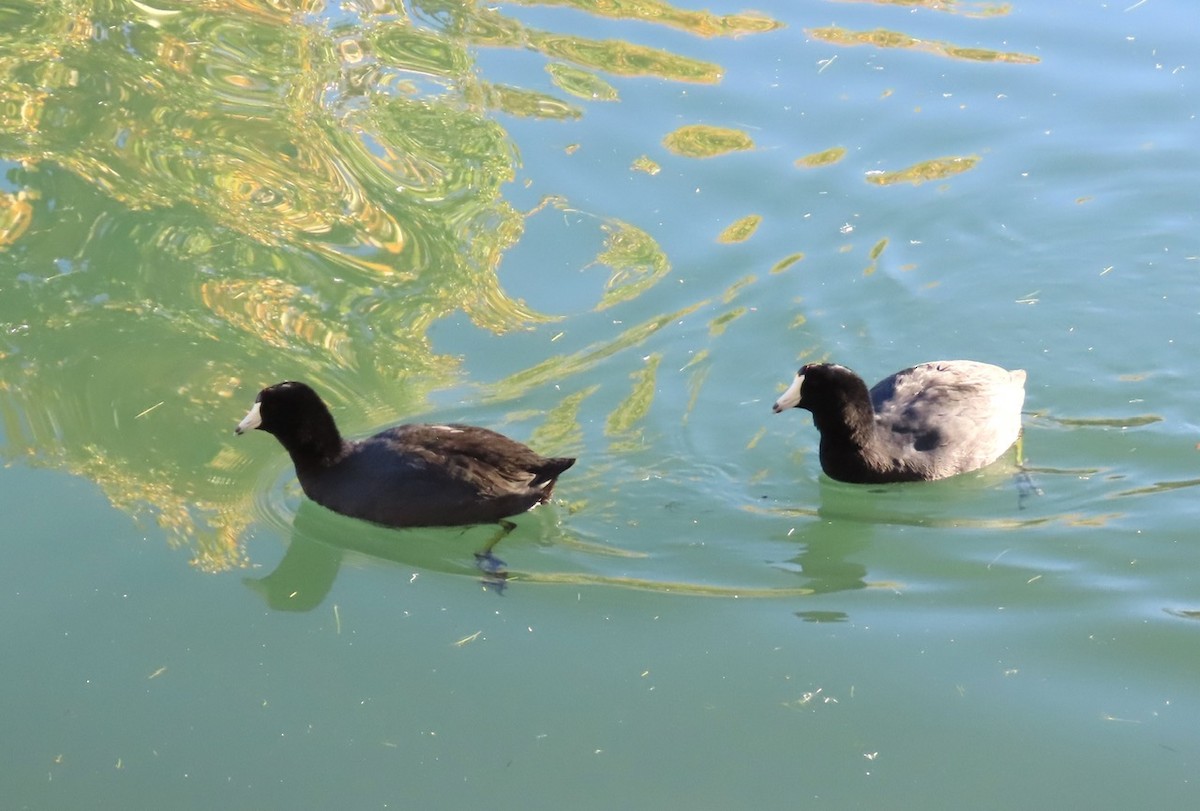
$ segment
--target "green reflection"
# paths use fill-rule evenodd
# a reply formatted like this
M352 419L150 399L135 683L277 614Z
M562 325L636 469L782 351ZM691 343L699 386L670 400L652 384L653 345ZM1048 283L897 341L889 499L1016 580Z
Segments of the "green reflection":
M560 63L552 63L546 67L556 85L570 94L586 99L597 101L617 101L619 97L616 88L592 73Z
M1151 414L1144 414L1125 417L1082 417L1078 418L1068 417L1055 417L1044 414L1044 418L1051 422L1070 427L1103 427L1124 429L1141 427L1164 421L1162 416Z
M1004 16L1010 14L1012 10L1011 4L1007 3L973 2L963 2L959 0L838 0L838 2L870 3L880 5L891 5L912 8L919 8L973 17L985 17Z
M640 433L634 431L635 426L645 417L651 406L657 386L657 372L662 359L661 353L654 353L646 359L645 366L631 375L633 383L632 390L626 399L613 410L606 422L605 433L614 439L614 443L622 447L636 447L640 441Z
M553 59L572 63L578 67L602 71L611 75L652 77L669 80L712 84L720 80L722 73L720 66L686 57L667 51L618 40L596 40L572 34L566 35L530 28L496 10L482 8L462 0L426 2L420 4L428 12L437 12L449 19L448 30L466 38L476 46L515 48L534 51ZM618 13L613 15L627 18L631 15Z
M864 276L870 276L876 271L879 258L887 246L889 241L886 237L876 243L870 250L868 255L869 259L869 263L867 267L864 271Z
M775 263L769 271L773 274L785 271L798 262L803 260L806 255L802 252L797 252L786 257Z
M805 156L800 158L795 161L796 166L802 168L812 168L822 166L831 165L838 162L844 158L847 150L843 147L832 147L832 148Z
M233 440L230 429L259 386L286 378L308 379L355 432L421 411L429 391L458 382L459 360L433 353L427 330L458 310L484 330L499 333L554 319L507 295L496 273L505 253L523 236L524 218L502 195L519 166L514 144L493 111L543 120L579 117L583 110L557 95L486 81L473 56L481 48L527 48L547 60L560 89L576 97L608 98L604 76L645 76L681 82L719 82L722 67L660 49L531 29L499 10L464 0L417 2L411 17L399 3L349 3L325 20L326 4L315 0L171 2L9 0L0 7L0 154L7 184L0 196L0 407L5 457L65 469L95 480L115 505L165 526L204 570L242 564L241 531L268 511L260 495L276 477L275 455ZM610 237L596 261L614 269L600 308L635 299L669 271L670 262L651 236L634 225L606 219ZM714 16L643 1L604 8L606 16L644 20L707 36L767 31L779 25L756 15ZM579 371L592 361L588 353L550 360L495 386L507 394ZM653 319L589 351L603 355L636 345L679 313ZM543 430L569 446L580 441L569 394Z
M657 332L708 304L707 300L687 306L676 311L655 317L625 330L612 339L599 342L570 355L556 355L503 379L490 387L490 398L500 400L512 398L518 393L534 386L554 383L590 369L605 359L623 350L640 345Z
M869 172L866 177L868 182L883 186L907 183L918 185L929 181L944 179L968 171L974 167L980 159L976 156L952 156L923 161L903 169L891 172L879 171Z
M973 61L1004 62L1020 64L1038 64L1041 60L1036 55L977 48L967 48L940 41L917 38L895 31L884 29L877 29L870 31L856 31L834 26L808 29L807 33L814 38L836 45L849 46L868 45L881 48L900 48L925 52L947 57Z
M661 170L661 166L646 155L641 155L632 162L630 169L640 172L653 176L658 174Z
M686 157L701 158L713 157L731 152L753 149L754 143L750 136L741 130L705 125L690 125L681 127L663 138L663 145L672 152Z
M688 383L688 390L689 394L687 405L684 411L683 422L687 422L697 403L703 386L712 368L709 359L710 352L706 349L702 349L695 353L689 361L681 370L691 370Z
M747 215L728 226L717 238L718 243L728 244L744 242L750 238L757 230L763 219L761 215Z
M598 390L599 385L594 385L564 398L561 403L549 412L541 426L533 432L530 439L531 445L543 449L547 454L564 455L583 452L583 433L579 416L580 407L585 399Z
M626 223L615 222L604 226L607 236L603 250L596 258L597 263L609 266L613 271L597 309L606 309L618 303L636 298L658 282L671 270L669 260L655 241L644 231Z
M607 0L600 2L593 0L515 0L519 5L564 6L574 8L593 15L614 18L643 20L676 28L700 36L736 36L749 33L763 33L781 28L782 24L766 16L754 13L746 13L730 15L716 15L706 11L696 11L679 8L657 0Z

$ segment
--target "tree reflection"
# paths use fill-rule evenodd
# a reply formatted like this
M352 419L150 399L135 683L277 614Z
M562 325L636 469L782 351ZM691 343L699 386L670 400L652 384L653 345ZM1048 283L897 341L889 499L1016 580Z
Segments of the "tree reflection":
M370 390L369 417L415 411L429 391L453 381L458 361L431 351L428 326L459 309L483 329L502 333L552 318L507 295L495 274L503 255L521 236L525 219L502 196L518 165L514 145L491 111L544 120L582 115L575 103L537 91L486 81L472 56L480 48L532 49L553 65L559 86L575 99L604 96L602 74L709 83L720 80L721 67L650 47L533 29L501 11L466 0L402 3L397 0L359 0L336 8L318 0L148 0L144 2L11 0L0 8L0 406L6 457L66 469L98 481L112 502L138 516L152 516L208 570L242 562L241 531L263 511L252 495L261 466L226 437L229 398L282 376L309 379L336 400ZM652 239L634 226L612 220L603 262L614 268L614 283L598 307L640 295L670 268ZM567 3L580 11L671 26L701 37L768 31L778 24L761 16L687 12L650 0L601 4Z

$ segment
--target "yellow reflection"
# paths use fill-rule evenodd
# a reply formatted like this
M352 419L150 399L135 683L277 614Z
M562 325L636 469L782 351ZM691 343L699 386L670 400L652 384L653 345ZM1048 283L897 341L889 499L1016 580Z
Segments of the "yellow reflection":
M739 243L748 240L757 230L763 219L761 215L749 215L736 221L726 228L717 238L717 242L725 244Z
M1037 56L1015 52L1007 52L977 48L965 48L941 41L920 39L898 32L885 29L876 29L872 31L855 31L839 27L807 28L807 33L814 38L836 45L847 46L868 45L881 48L900 48L925 52L947 57L974 61L1005 62L1020 64L1038 64L1041 60Z
M663 145L672 152L686 157L701 158L713 157L735 151L754 149L754 143L750 136L741 130L705 125L686 125L668 134L663 140Z
M609 576L578 572L522 572L510 571L507 578L513 582L577 586L588 585L646 591L679 596L742 599L794 598L813 594L813 589L802 587L752 587L744 588L678 581L663 581L627 576Z
M659 281L670 271L670 264L665 254L655 240L644 231L624 222L611 222L602 226L607 233L604 249L596 258L595 262L610 267L613 272L607 284L603 295L595 309L602 310L621 302L630 300L640 295Z
M1185 480L1157 482L1148 486L1126 490L1114 494L1110 497L1138 496L1155 494L1200 486L1200 479L1189 479Z
M605 426L605 434L620 440L619 444L623 447L637 444L636 438L632 435L634 426L644 418L652 404L657 385L657 371L662 359L661 353L655 353L647 357L643 368L630 375L633 385L629 396L610 413Z
M734 282L726 289L722 295L721 300L726 303L732 302L741 289L755 282L758 278L752 274L739 279Z
M918 163L904 169L892 172L876 171L868 173L866 177L868 182L878 185L893 185L903 183L918 185L929 181L943 179L972 169L980 159L976 156L965 156L961 157L945 157Z
M208 571L244 564L239 535L254 521L291 519L265 492L283 463L274 444L235 445L230 430L260 385L286 378L309 379L347 416L347 429L421 410L430 391L458 379L458 359L434 354L428 330L452 313L463 313L479 328L498 334L554 320L508 294L498 273L505 254L524 234L524 219L503 196L519 165L518 151L495 110L535 120L567 120L584 114L576 99L618 101L614 75L699 84L720 82L723 67L662 48L532 28L486 4L453 1L437 5L438 27L411 19L403 4L370 0L344 4L331 28L326 0L238 0L45 3L11 0L0 12L0 156L19 165L21 191L0 194L0 246L12 274L31 279L0 297L0 321L12 325L0 365L0 416L5 428L4 454L89 477L121 509L156 520ZM597 309L614 307L644 294L672 270L668 256L645 230L614 218L604 222L605 242L595 261L612 271ZM757 14L714 15L653 0L619 0L601 5L581 0L573 5L586 13L674 28L695 36L734 36L775 30L779 23ZM533 386L560 383L705 305L703 301L644 321L579 352L543 359L489 389L493 396L513 396ZM542 57L554 83L550 92L487 81L474 57L482 47L518 49ZM539 438L570 451L581 441L578 408L594 388L584 388L549 413ZM674 134L705 155L754 146L743 133L699 128ZM653 393L654 358L613 420L616 429L632 434ZM644 156L634 169L653 175L659 166Z
M595 343L573 354L552 356L506 378L489 387L488 399L509 399L521 392L533 387L561 381L590 369L605 359L625 349L637 346L667 326L695 312L711 302L705 300L672 312L655 317L625 330L612 339Z
M599 389L599 385L593 385L566 397L556 406L547 413L543 423L530 435L530 444L543 454L551 456L568 455L581 452L583 448L583 433L579 417L579 411L583 401Z
M515 87L485 83L481 88L483 101L487 107L516 117L563 120L577 119L583 115L581 110L562 100L546 94Z
M973 17L987 17L1004 16L1010 14L1012 9L1010 3L964 2L960 0L835 0L839 2L870 3L880 5L889 5L905 7L919 8Z
M674 81L713 84L721 79L722 71L719 66L666 51L617 40L590 40L581 37L529 32L529 43L548 56L571 61L581 65L621 76L652 76Z
M661 171L660 165L644 154L635 159L631 165L631 169L635 171L642 172L651 176L656 175Z
M726 329L730 323L740 318L749 311L745 306L739 306L716 317L709 322L709 335L715 337L721 335Z
M33 221L33 208L23 194L0 194L0 251L14 244L25 232Z
M580 67L622 76L650 76L668 80L711 84L720 80L722 72L718 65L697 60L673 52L617 40L597 40L572 34L566 35L531 28L494 10L480 7L473 3L456 12L463 17L462 27L471 32L476 46L514 48L534 51L561 62L568 62ZM614 10L613 16L635 17L637 12L628 7ZM595 5L588 3L589 11Z
M797 252L782 259L773 265L770 271L773 274L782 272L790 268L791 266L804 259L805 255L803 252Z
M694 355L692 359L683 367L684 370L691 369L688 385L689 395L688 402L683 417L683 422L687 422L698 401L699 395L711 369L711 365L708 361L710 352L706 349L702 349Z
M752 33L763 33L782 28L783 24L764 15L749 13L729 15L715 15L706 11L697 11L679 8L658 0L607 0L600 2L593 0L514 0L521 5L568 6L589 14L613 18L647 21L680 29L692 34L706 37L735 36Z
M812 168L822 166L831 165L838 162L844 158L847 150L843 147L834 147L829 149L802 157L795 161L796 167L807 168Z
M885 249L889 241L887 238L883 238L874 245L869 252L869 265L864 271L864 276L870 276L877 270L877 263L879 258Z
M231 325L239 328L253 338L281 349L292 348L299 342L323 349L336 364L353 365L352 345L343 325L323 323L317 315L303 309L304 294L300 287L272 279L249 281L229 279L207 282L201 285L201 295L204 305Z
M1085 418L1051 417L1043 415L1045 419L1058 424L1070 427L1107 427L1123 429L1141 427L1163 421L1162 416L1151 414L1123 417L1105 418L1107 417Z
M555 85L574 96L593 101L618 101L619 97L617 90L610 84L594 74L562 63L552 63L546 67Z

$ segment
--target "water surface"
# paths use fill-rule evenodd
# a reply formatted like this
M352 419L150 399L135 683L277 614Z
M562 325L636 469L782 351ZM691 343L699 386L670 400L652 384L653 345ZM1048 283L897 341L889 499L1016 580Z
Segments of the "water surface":
M12 808L557 807L1180 806L1197 801L1197 420L1197 93L1189 3L787 2L695 8L643 3L133 3L0 1L0 497L8 562L0 581L5 624L3 785ZM269 436L231 433L260 386L290 377L311 381L351 435L405 419L463 420L501 429L549 454L579 455L550 506L523 517L499 550L511 573L502 590L483 580L471 557L491 528L394 532L335 516L303 500L283 452ZM926 485L858 489L822 477L810 420L768 408L800 363L832 358L874 380L917 361L970 356L1029 371L1023 459L1041 495L1022 499L1011 459L984 472Z

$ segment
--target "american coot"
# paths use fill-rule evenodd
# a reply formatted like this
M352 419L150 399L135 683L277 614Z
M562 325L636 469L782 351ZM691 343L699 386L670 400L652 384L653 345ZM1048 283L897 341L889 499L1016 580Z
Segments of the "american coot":
M808 409L821 436L819 455L823 470L832 478L849 483L878 483L938 479L984 467L997 459L1019 438L1026 372L973 361L957 360L925 363L900 371L876 384L869 392L863 380L848 368L834 364L810 364L801 368L792 384L773 406L775 414L792 407Z
M544 458L521 443L488 429L466 425L405 424L390 428L363 440L344 441L327 407L314 390L304 383L287 381L263 389L235 432L259 429L273 434L290 454L302 489L310 499L337 513L393 527L439 526L499 523L509 530L513 524L503 520L549 500L558 476L573 465L575 458Z

